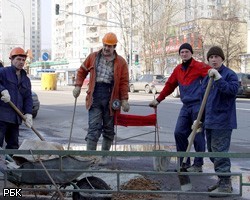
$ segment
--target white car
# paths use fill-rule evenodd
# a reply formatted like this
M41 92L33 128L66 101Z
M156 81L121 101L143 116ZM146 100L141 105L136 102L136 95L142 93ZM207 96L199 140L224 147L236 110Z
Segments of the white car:
M155 94L160 93L163 89L167 80L168 80L169 76L166 77L160 81L155 83L151 85L151 90L153 94ZM172 94L173 97L176 98L180 97L180 94L179 87L177 87Z

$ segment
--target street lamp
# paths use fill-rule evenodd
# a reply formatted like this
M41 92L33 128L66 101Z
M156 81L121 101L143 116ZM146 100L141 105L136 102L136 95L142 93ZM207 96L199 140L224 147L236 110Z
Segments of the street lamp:
M23 49L25 49L25 18L24 13L20 6L13 2L9 0L8 0L9 2L13 4L13 5L10 6L16 9L21 13L23 20Z

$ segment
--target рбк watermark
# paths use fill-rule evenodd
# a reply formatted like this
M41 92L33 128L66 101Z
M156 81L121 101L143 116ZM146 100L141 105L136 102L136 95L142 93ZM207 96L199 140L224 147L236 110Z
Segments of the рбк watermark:
M21 193L22 189L18 188L4 188L3 191L3 197L22 197L22 194Z

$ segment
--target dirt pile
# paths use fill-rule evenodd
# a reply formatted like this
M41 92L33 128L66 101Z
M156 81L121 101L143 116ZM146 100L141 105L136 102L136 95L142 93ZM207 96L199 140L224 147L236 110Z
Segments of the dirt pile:
M156 190L160 190L159 183L143 177L139 177L139 178L132 179L126 183L121 186L121 190L140 190L145 191ZM112 200L119 200L138 199L145 199L149 200L152 199L152 200L160 197L160 195L154 194L138 194L120 193L116 193L112 195Z

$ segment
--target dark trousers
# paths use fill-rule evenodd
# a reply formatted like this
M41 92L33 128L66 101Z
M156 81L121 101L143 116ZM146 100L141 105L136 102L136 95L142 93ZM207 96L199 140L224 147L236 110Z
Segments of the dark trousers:
M113 141L115 133L114 130L114 117L110 115L110 111L109 104L112 91L112 85L110 84L101 83L97 83L93 94L93 103L89 111L89 124L88 133L85 139L86 140L90 139L91 140L96 141L97 143L101 135L105 138L109 139L109 140Z
M230 147L231 139L232 129L206 129L207 146L208 152L228 152ZM231 163L230 158L215 158L211 157L210 159L214 164L214 168L215 172L222 173L230 173L231 171ZM226 178L223 176L219 176L219 178ZM228 178L230 177L225 177Z
M4 138L7 145L6 144L6 149L18 149L19 147L19 139L18 141L19 133L19 126L18 124L14 124L6 122L0 121L0 146L3 147Z
M177 122L175 129L174 136L175 134L175 139L177 151L186 151L188 144L189 143L188 138L192 131L191 127L192 127L193 123L197 118L200 106L200 104L196 104L196 105L187 106L185 105L181 108L180 113L178 117ZM205 152L205 137L204 130L201 132L197 133L194 139L194 148L196 152ZM200 166L203 165L203 158L201 157L195 157L194 160L194 165ZM186 164L190 166L190 159L189 157ZM181 163L182 163L183 158L180 159Z

